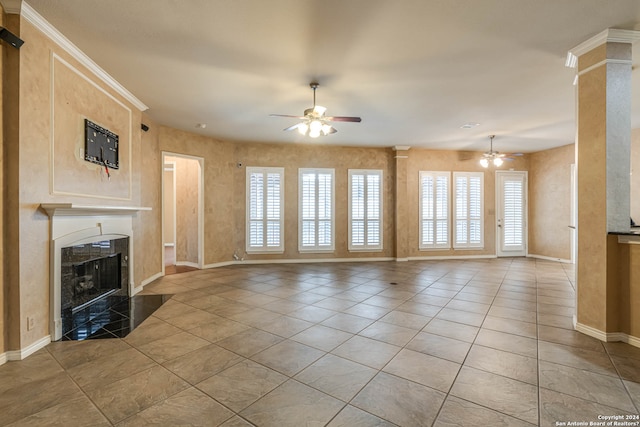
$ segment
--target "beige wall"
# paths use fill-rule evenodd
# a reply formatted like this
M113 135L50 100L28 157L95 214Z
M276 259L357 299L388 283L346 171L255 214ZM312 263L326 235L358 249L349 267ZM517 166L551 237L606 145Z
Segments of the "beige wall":
M640 226L640 129L633 129L631 135L631 180L630 184L631 188L631 195L630 204L631 218L633 218L636 224Z
M393 155L391 149L381 148L357 148L314 145L235 144L235 164L241 163L242 167L234 167L234 187L227 190L234 195L235 241L234 250L244 253L246 247L245 242L246 167L285 167L285 211L284 215L285 227L284 235L285 245L285 253L268 255L258 254L246 255L245 259L348 258L387 257L394 256L393 249ZM331 253L306 253L302 254L298 252L298 172L299 168L335 168L335 251ZM383 251L350 253L348 249L348 169L379 169L383 171Z
M4 185L4 136L3 129L4 123L3 98L4 64L4 51L9 48L4 43L1 48L0 58L0 331L2 331L2 335L0 338L0 355L5 352L5 343L6 337L4 333L5 329L5 301L4 258L4 247L5 243L4 236L4 200L5 196ZM0 26L4 26L4 9L0 3Z
M11 242L20 242L5 265L11 265L10 277L12 286L7 293L12 309L6 330L9 337L8 350L23 348L49 334L49 217L38 208L41 203L68 202L83 204L137 206L148 202L156 212L139 214L134 221L134 235L142 238L134 243L135 266L134 283L138 284L145 279L144 275L159 271L161 259L157 253L147 254L146 244L156 240L149 231L159 227L157 185L160 171L158 167L146 167L158 162L157 142L150 136L145 136L149 157L141 157L141 113L105 85L26 21L22 20L16 33L27 42L20 49L18 73L14 71L9 83L19 90L19 117L11 117L18 126L17 137L6 157L17 169L17 173L8 172L7 197L14 205L8 207L12 235L4 236ZM107 180L101 167L84 161L80 156L85 116L120 133L121 170L113 172L111 181ZM26 317L34 318L34 328L27 330ZM56 124L52 140L52 117ZM10 19L19 19L15 14Z
M230 261L234 249L235 233L229 219L233 217L233 203L234 199L233 188L233 178L235 169L234 152L234 144L166 127L160 127L159 148L163 152L187 155L202 158L204 163L204 186L203 190L204 200L204 265Z
M571 144L566 146L534 153L529 156L529 254L542 255L548 257L566 260L571 260L571 234L568 225L572 224L571 217L571 164L575 164L575 145Z
M454 151L440 151L412 149L408 152L408 170L407 183L408 187L409 236L408 249L410 257L442 256L460 256L464 255L477 256L496 255L496 224L495 211L496 207L495 192L495 167L484 169L479 164L480 153L474 156L466 156ZM484 172L484 248L471 250L436 250L422 251L418 250L419 240L419 171L448 171L471 172ZM498 170L507 170L524 171L528 170L528 154L511 162L507 162Z

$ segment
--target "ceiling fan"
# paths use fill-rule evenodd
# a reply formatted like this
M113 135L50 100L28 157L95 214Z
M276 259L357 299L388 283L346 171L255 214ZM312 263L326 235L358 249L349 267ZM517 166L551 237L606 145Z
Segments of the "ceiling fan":
M313 107L305 110L303 116L276 114L270 114L270 116L281 117L287 117L296 118L302 120L301 122L283 129L286 131L297 130L300 134L309 136L313 138L338 132L329 122L361 122L361 117L335 116L325 116L326 108L316 104L316 90L319 86L318 82L313 82L309 84L313 92Z
M520 153L502 153L493 150L493 140L495 137L495 135L489 135L490 141L490 151L483 153L482 157L480 160L480 165L485 168L487 168L491 162L496 168L501 166L505 160L510 161L516 160L512 157L521 156L524 154Z

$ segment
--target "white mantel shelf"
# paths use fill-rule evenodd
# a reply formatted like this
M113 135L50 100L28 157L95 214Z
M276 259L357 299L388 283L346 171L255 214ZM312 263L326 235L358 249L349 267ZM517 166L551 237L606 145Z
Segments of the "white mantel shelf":
M151 207L114 206L81 205L70 203L51 203L49 204L41 204L40 207L47 212L50 217L59 216L94 216L117 215L132 215L140 211L152 211Z

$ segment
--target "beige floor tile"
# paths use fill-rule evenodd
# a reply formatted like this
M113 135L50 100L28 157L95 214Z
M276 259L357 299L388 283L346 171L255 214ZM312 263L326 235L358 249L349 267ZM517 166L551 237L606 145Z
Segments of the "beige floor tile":
M378 341L368 338L359 336L355 336L342 344L332 351L332 354L357 362L376 369L380 369L387 363L400 351L401 347L396 346Z
M252 328L243 331L219 341L216 344L229 350L239 354L245 357L249 357L283 340L283 338L273 334Z
M493 306L497 306L514 309L519 309L529 311L537 311L537 303L534 301L525 301L517 299L508 298L497 296L493 301Z
M182 332L177 334L142 345L137 349L157 362L162 363L183 355L187 353L210 344L208 341L186 332Z
M352 400L351 404L361 409L398 425L405 426L431 426L436 417L445 397L445 394L428 387L385 373L381 372Z
M242 311L238 313L228 316L228 318L247 325L252 326L256 326L268 321L273 320L281 316L281 314L274 312L258 307L254 307L247 311Z
M392 427L396 425L388 422L369 413L348 404L326 427Z
M68 341L51 342L46 348L60 364L65 369L85 363L107 355L114 354L131 348L128 344L123 341L119 340L102 339L100 340Z
M463 367L460 372L450 392L451 395L467 400L480 405L534 424L538 424L538 387L508 378L468 367Z
M452 385L461 365L450 361L407 349L402 349L383 369L383 371L447 393Z
M284 315L256 326L256 328L260 329L285 338L288 338L314 325L312 323Z
M341 312L350 308L357 304L356 302L337 298L330 296L326 298L313 304L313 306L319 307L339 312Z
M582 370L549 362L539 361L540 381L540 386L552 390L579 398L596 402L605 405L632 412L635 408L624 385L620 379L615 377Z
M181 329L186 330L205 324L208 324L220 319L220 317L204 310L197 309L197 311L193 311L185 314L170 318L166 319L167 322Z
M592 351L605 352L603 345L601 341L576 331L544 325L538 325L538 339L543 341L560 344L581 348Z
M63 403L70 400L82 397L82 393L78 387L65 372L60 372L51 376L26 383L21 384L7 390L0 395L0 425L5 425Z
M70 399L65 399L63 402L22 419L7 425L10 427L49 427L53 426L66 427L70 426L79 427L104 427L111 426L111 423L105 418L85 395L83 395ZM0 421L0 425L4 425L3 421Z
M287 380L287 377L271 369L250 360L245 360L197 384L198 388L226 406L237 412L240 411L253 403Z
M443 308L439 306L430 305L417 302L411 300L402 304L395 309L397 311L405 312L419 315L427 317L433 317L437 315Z
M203 324L187 331L192 334L213 343L229 337L251 328L250 326L228 319L222 318L212 323Z
M323 325L354 334L359 332L374 322L373 320L344 313L339 313L320 323Z
M6 363L0 367L0 397L7 390L30 382L44 379L63 372L62 368L56 360L46 349L42 349L22 361Z
M423 332L419 332L406 346L406 348L423 353L428 354L445 359L458 363L463 362L472 344L450 338Z
M637 411L640 411L640 383L629 381L624 380L623 382L627 389L631 398L635 405Z
M345 313L350 314L369 319L374 320L378 320L392 310L389 308L381 307L364 303L359 303L343 311Z
M385 315L380 321L393 324L407 328L419 330L426 326L432 318L430 317L409 313L397 310L395 310Z
M299 372L306 367L327 353L322 351L291 340L285 340L251 357L251 359L255 361L271 368L288 376L292 376Z
M624 411L597 403L542 388L540 388L540 426L555 426L557 422L562 422L573 421L578 422L595 423L603 421L598 416L605 415L624 415Z
M324 392L332 396L347 402L357 394L369 381L378 371L371 368L331 354L327 354L306 368L301 372L295 376L295 379L314 388Z
M291 339L306 345L328 352L332 350L344 342L353 337L353 334L321 325L315 325L291 337Z
M250 423L239 416L236 415L219 426L222 427L253 427L253 424Z
M479 328L472 326L437 318L434 318L422 331L467 342L473 342L479 330Z
M430 288L428 288L421 292L421 294L425 295L429 295L441 297L449 299L454 297L459 293L456 291L452 291L443 289L439 289L428 287Z
M210 344L176 358L163 364L170 371L192 384L196 384L209 377L243 360L243 357L236 354L214 344Z
M84 389L93 388L105 385L130 376L136 373L151 368L157 363L133 347L128 349L117 353L104 356L83 364L75 366L67 370L68 373L79 386Z
M460 323L477 327L480 327L484 321L485 315L466 311L450 309L445 307L435 317L436 319L447 320L454 322Z
M337 312L332 310L325 309L320 307L316 307L311 305L294 311L289 314L289 316L310 322L317 323L325 320L337 314Z
M621 378L631 381L640 383L640 359L624 357L615 355L611 355L611 359L613 363L617 369Z
M483 346L514 353L533 358L537 358L537 340L521 336L495 331L488 329L481 329L476 338L475 343Z
M499 306L492 306L488 313L490 316L507 319L512 319L532 323L536 323L537 316L536 311L526 311L521 309L517 309Z
M640 359L640 348L632 346L628 344L620 342L608 342L603 344L607 352L611 355L624 357L634 359Z
M181 329L163 320L154 316L150 316L139 326L127 335L123 340L133 347L138 347L156 340L163 338L182 332Z
M456 427L479 426L532 427L535 425L496 411L480 406L468 401L450 395L445 402L439 415L433 427Z
M538 345L539 353L539 359L567 366L612 376L617 376L614 366L606 353L592 351L543 341L539 341Z
M490 308L490 304L483 303L456 299L452 299L445 307L449 309L453 309L475 313L484 315L488 312Z
M543 303L539 302L537 305L537 309L538 313L546 313L567 316L571 317L575 315L576 311L574 307L570 307Z
M153 316L163 320L167 320L174 317L181 316L194 312L198 312L198 309L194 307L176 300L171 299L165 303L154 312Z
M538 313L538 324L541 325L549 326L571 330L573 330L573 319L571 316L567 316L545 313Z
M275 301L273 301L262 306L264 308L268 310L276 312L282 314L287 314L300 309L304 308L306 305L303 303L285 299L278 299Z
M417 330L379 321L378 321L359 332L358 335L367 337L401 347L407 344L418 332Z
M166 399L146 409L118 424L119 427L126 427L156 425L161 426L176 426L180 425L191 426L214 426L220 424L234 415L234 413L197 389L189 388Z
M538 385L538 378L537 359L527 357L517 354L478 345L473 345L464 363L464 365L528 383L534 385Z
M87 395L100 410L111 422L116 423L125 419L189 387L187 383L161 366L157 366L104 386L87 390Z
M471 302L480 304L487 305L486 309L488 310L489 306L494 300L494 296L490 295L482 295L480 294L467 292L463 290L464 291L459 292L453 297L452 302L456 301L457 302ZM454 306L449 308L455 308ZM486 313L486 311L483 312Z
M289 380L241 412L240 415L257 425L262 426L284 427L289 426L296 427L306 425L325 425L345 406L343 402L328 395L309 387L294 380Z
M489 329L502 332L519 335L535 339L537 336L537 327L535 323L526 322L510 319L495 317L488 315L482 325L482 329Z
M451 300L451 298L438 296L430 294L421 293L411 298L410 301L422 304L425 304L441 308L447 305ZM428 289L433 289L432 287Z

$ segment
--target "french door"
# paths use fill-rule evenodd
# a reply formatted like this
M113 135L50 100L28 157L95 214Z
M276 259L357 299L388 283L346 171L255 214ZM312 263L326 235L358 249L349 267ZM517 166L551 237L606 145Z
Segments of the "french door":
M514 256L526 256L527 252L527 172L515 171L496 171L496 216L497 256L501 257Z

